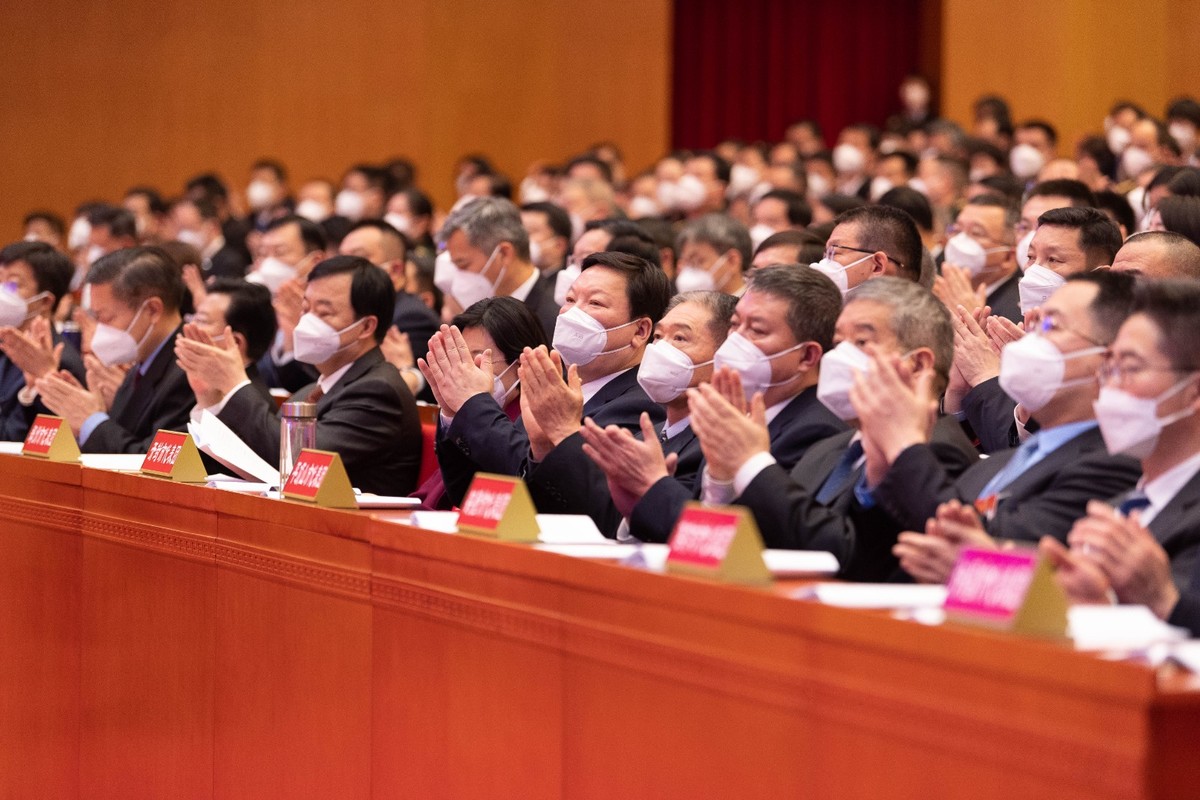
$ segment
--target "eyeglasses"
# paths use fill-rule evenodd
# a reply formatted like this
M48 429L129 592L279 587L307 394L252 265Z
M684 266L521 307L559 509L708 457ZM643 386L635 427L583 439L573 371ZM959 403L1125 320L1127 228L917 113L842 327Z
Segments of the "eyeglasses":
M1143 373L1151 372L1183 373L1197 371L1193 368L1181 368L1153 366L1137 362L1120 362L1110 352L1096 372L1102 384L1114 383L1124 385L1137 376Z
M880 251L852 247L843 245L828 244L824 252L824 258L833 259L838 249L867 254L870 255ZM902 269L905 265L885 253L885 257L897 265Z
M1043 335L1055 331L1062 331L1073 334L1098 347L1107 347L1108 343L1096 339L1073 328L1061 324L1056 316L1052 314L1048 314L1043 317L1037 328Z
M946 233L947 237L951 237L959 233L964 233L974 239L998 245L1005 245L1006 243L998 239L993 238L985 232L978 228L973 228L969 229L954 222L946 228Z

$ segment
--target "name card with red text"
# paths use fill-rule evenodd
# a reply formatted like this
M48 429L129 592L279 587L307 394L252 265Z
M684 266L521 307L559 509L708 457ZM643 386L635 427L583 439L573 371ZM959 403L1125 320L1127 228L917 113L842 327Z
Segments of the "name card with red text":
M38 414L23 442L21 454L61 462L79 462L80 451L71 430L60 417Z
M197 448L190 434L164 430L159 430L147 451L141 466L141 473L180 482L191 483L205 483L207 473Z
M764 544L751 512L742 507L728 506L707 506L697 502L689 502L681 514L669 541L669 552L666 563L667 571L706 577L722 581L757 585L770 583L772 579L763 557Z
M297 459L282 491L285 498L312 503L322 507L352 509L358 508L353 489L339 454L334 452L311 449L303 449Z
M1054 579L1050 564L1040 557L1036 549L1028 547L1014 547L1010 549L965 548L961 551L947 583L947 598L944 605L947 618L958 622L1001 630L1055 638L1065 637L1067 630L1067 600L1061 588Z
M457 525L460 531L473 534L520 542L534 542L538 540L540 529L536 519L536 511L524 482L520 478L484 473L476 473L461 506Z

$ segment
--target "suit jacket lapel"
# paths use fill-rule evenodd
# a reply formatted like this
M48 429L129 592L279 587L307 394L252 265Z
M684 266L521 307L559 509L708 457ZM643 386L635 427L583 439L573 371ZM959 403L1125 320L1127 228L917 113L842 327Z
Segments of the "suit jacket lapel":
M596 410L622 394L629 389L631 383L636 383L637 368L631 368L617 376L604 385L592 398L585 403L583 410L585 416L594 414Z
M1200 473L1196 473L1154 518L1148 527L1160 543L1164 543L1167 539L1177 532L1183 520L1200 500Z

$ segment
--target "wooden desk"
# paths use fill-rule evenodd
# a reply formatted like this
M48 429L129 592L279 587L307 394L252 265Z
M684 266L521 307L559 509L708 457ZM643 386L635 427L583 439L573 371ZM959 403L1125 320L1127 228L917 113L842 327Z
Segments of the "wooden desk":
M415 530L394 521L403 515L338 512L143 478L0 456L0 595L0 797L809 798L1195 798L1200 777L1194 742L1200 727L1200 692L1193 676L1091 658L1059 645L952 627L935 628L787 599L784 586L771 591L727 587L542 553L523 546Z

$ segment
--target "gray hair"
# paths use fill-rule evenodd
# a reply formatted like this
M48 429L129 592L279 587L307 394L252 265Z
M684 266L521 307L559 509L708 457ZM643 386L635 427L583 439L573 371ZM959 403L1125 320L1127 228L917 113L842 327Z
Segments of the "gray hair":
M667 307L667 312L684 303L691 302L701 306L708 312L710 317L707 327L716 345L720 346L726 339L731 326L731 321L737 302L737 297L720 292L699 290L680 293L672 297Z
M440 239L444 242L457 230L463 231L470 245L489 256L502 241L511 243L519 259L526 262L530 259L528 234L523 225L518 207L508 199L496 197L483 197L471 201L450 214L447 218L440 233Z
M686 225L677 237L676 251L680 253L687 244L694 243L706 244L714 248L718 254L723 254L732 249L737 251L741 256L741 267L744 273L750 266L752 246L750 236L747 227L727 215L714 213L705 215Z
M934 389L940 394L947 384L954 353L954 334L950 314L945 305L926 288L907 280L888 276L869 280L858 286L846 299L846 304L868 300L882 304L891 310L892 327L902 352L907 352L924 347L930 348L934 356L934 369L937 379Z

